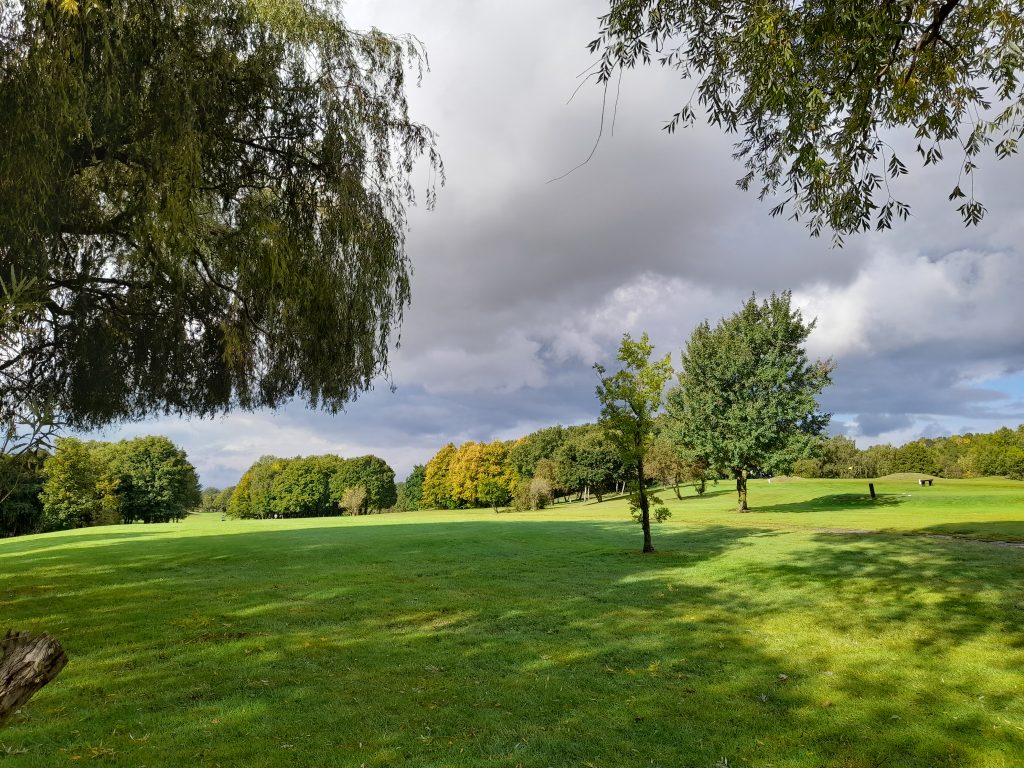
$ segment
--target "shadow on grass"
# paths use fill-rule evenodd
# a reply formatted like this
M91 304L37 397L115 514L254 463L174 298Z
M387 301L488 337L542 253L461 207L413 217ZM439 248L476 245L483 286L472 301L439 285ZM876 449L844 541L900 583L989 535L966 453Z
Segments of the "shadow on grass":
M752 507L752 511L756 513L781 513L826 512L861 510L865 511L876 509L881 510L901 505L907 500L902 494L879 494L873 500L868 493L862 494L835 494L818 497L804 501Z
M814 644L786 645L787 627L770 643L766 627L780 614L838 623L841 632L885 631L892 621L933 623L942 617L914 599L923 584L972 593L996 565L954 564L954 550L919 551L923 542L816 538L815 546L783 560L772 547L789 534L751 527L655 528L656 555L639 556L639 527L592 522L516 521L351 526L237 533L66 549L62 565L28 566L2 583L0 605L4 616L34 629L56 622L73 663L5 731L3 743L28 752L4 759L31 768L112 753L119 764L172 765L468 766L521 765L713 766L717 765L880 766L980 765L1024 747L1016 731L993 731L983 713L962 707L963 692L938 684L943 659L925 654L881 671L866 667L833 679ZM962 641L980 632L963 612L941 629ZM910 672L935 670L925 694ZM994 605L974 604L980 622L992 619ZM926 695L929 717L908 717ZM850 609L830 613L833 598ZM39 600L39 583L53 587Z
M796 595L812 584L825 589L842 609L821 615L821 620L841 632L864 626L874 632L903 632L908 625L914 628L910 641L917 650L941 650L967 643L986 634L1005 634L1016 647L1024 649L1024 640L1019 633L1022 606L1019 585L1024 582L1024 560L1016 550L990 548L984 549L962 542L899 536L866 536L828 533L812 536L814 546L782 562L773 563L762 568L760 575L771 582L792 588ZM783 599L779 609L788 607Z
M1024 542L1024 512L1022 512L1020 521L982 521L976 522L968 521L939 524L925 527L920 530L931 534L958 536L990 541L1004 541L1018 543Z

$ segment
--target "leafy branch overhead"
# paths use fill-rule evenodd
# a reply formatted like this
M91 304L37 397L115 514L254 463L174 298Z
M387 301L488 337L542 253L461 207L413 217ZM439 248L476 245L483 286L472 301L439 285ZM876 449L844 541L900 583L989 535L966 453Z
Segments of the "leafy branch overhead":
M778 200L770 212L803 221L815 236L830 228L839 243L845 233L890 228L894 218L906 218L911 210L893 192L889 182L908 173L907 163L890 143L894 129L913 129L917 153L925 166L941 162L949 145L960 154L960 175L949 195L967 226L980 223L986 209L974 195L973 176L980 153L989 147L999 159L1015 154L1024 129L1024 96L1020 81L1024 58L1024 14L1020 3L996 0L873 0L742 2L735 0L610 0L610 12L600 18L600 35L590 43L591 52L600 52L598 78L606 87L616 69L657 62L682 74L692 91L665 126L669 132L692 123L701 111L710 123L738 136L734 156L747 168L737 185L758 190L760 199Z

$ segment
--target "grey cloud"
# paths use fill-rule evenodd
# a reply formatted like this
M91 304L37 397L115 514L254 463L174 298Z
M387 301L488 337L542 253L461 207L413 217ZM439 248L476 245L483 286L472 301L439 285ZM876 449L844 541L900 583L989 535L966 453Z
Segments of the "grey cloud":
M858 414L856 422L856 434L868 437L876 437L884 433L905 429L913 425L913 419L906 414L870 413L868 414Z

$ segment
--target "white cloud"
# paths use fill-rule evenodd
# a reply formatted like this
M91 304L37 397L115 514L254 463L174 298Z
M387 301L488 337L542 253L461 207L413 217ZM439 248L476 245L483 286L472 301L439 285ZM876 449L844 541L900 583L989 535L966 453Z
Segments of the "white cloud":
M989 253L963 250L935 260L914 254L897 254L883 250L873 257L849 285L834 286L820 283L797 291L793 297L808 317L817 317L818 324L809 341L809 351L818 356L842 357L851 353L877 355L930 345L938 362L943 360L943 350L951 344L969 343L984 347L1006 341L1015 342L1024 314L1020 299L1024 286L1024 272L1017 267L1020 257L1002 252ZM962 366L963 380L984 379L1005 371L1005 360L977 360Z

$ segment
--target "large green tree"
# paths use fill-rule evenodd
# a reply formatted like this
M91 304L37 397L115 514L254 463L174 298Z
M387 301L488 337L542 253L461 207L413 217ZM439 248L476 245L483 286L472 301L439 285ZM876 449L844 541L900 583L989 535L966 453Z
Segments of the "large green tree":
M326 516L335 512L332 502L330 485L331 475L325 462L320 461L320 456L291 459L274 478L272 489L271 512L285 518Z
M652 361L653 346L645 332L639 340L633 340L627 332L621 341L617 358L622 367L612 375L604 376L606 369L598 363L594 367L602 377L597 389L597 396L601 406L600 426L618 451L620 459L628 474L632 488L631 503L638 511L643 533L643 553L654 552L651 534L649 501L646 485L649 476L643 464L654 439L655 418L661 408L664 390L673 373L670 356Z
M137 522L150 523L175 521L183 518L193 509L199 506L201 499L197 474L185 452L164 436L146 436L113 444L114 450L109 460L109 473L118 479L117 492L121 521L126 523Z
M907 173L908 157L900 157L890 143L893 129L910 129L916 136L917 152L925 165L939 162L949 146L957 153L961 171L949 194L967 224L978 223L986 210L974 196L973 172L981 152L991 149L998 158L1016 153L1024 125L1024 90L1020 87L1024 60L1024 14L1020 3L1003 0L780 0L765 3L736 0L610 0L609 12L600 19L600 34L589 46L600 55L597 79L607 87L618 70L653 61L678 71L687 81L678 108L666 125L670 132L701 117L738 136L734 156L745 164L746 173L737 183L775 201L773 215L785 212L803 220L815 235L826 227L838 234L890 226L894 216L906 216L910 208L895 196L893 179Z
M436 454L430 459L425 468L421 502L423 506L447 509L453 509L459 507L459 502L454 492L450 476L453 462L458 452L454 444L448 443L438 450Z
M153 0L26 0L0 3L0 300L0 422L24 422L33 412L79 428L156 413L210 414L234 407L275 406L297 395L312 405L337 410L386 370L388 352L409 297L409 264L404 247L406 207L414 198L409 176L417 159L425 155L431 171L440 171L433 133L407 114L407 75L423 71L424 55L416 39L350 29L332 0Z
M44 481L39 497L42 504L42 518L40 526L43 530L57 530L90 526L102 511L101 496L97 486L101 472L88 446L78 438L61 438L56 441L55 452L44 463Z
M566 437L555 454L557 486L567 492L575 492L580 495L591 490L601 503L604 494L622 475L623 467L616 447L598 425L584 425L566 429Z
M667 394L667 411L678 422L681 441L711 468L731 474L735 478L740 512L747 512L747 477L752 473L788 471L796 460L811 456L831 415L820 412L816 398L829 383L832 361L810 361L803 346L815 323L804 321L800 312L792 307L789 291L760 302L752 295L737 313L720 321L713 329L706 320L693 331L683 355L677 385Z
M397 493L394 470L382 459L373 454L340 461L330 480L330 491L332 500L348 509L349 514L365 514L371 511L380 511L391 507L397 502ZM353 510L344 505L345 491L353 488L361 488L365 490L359 510Z

